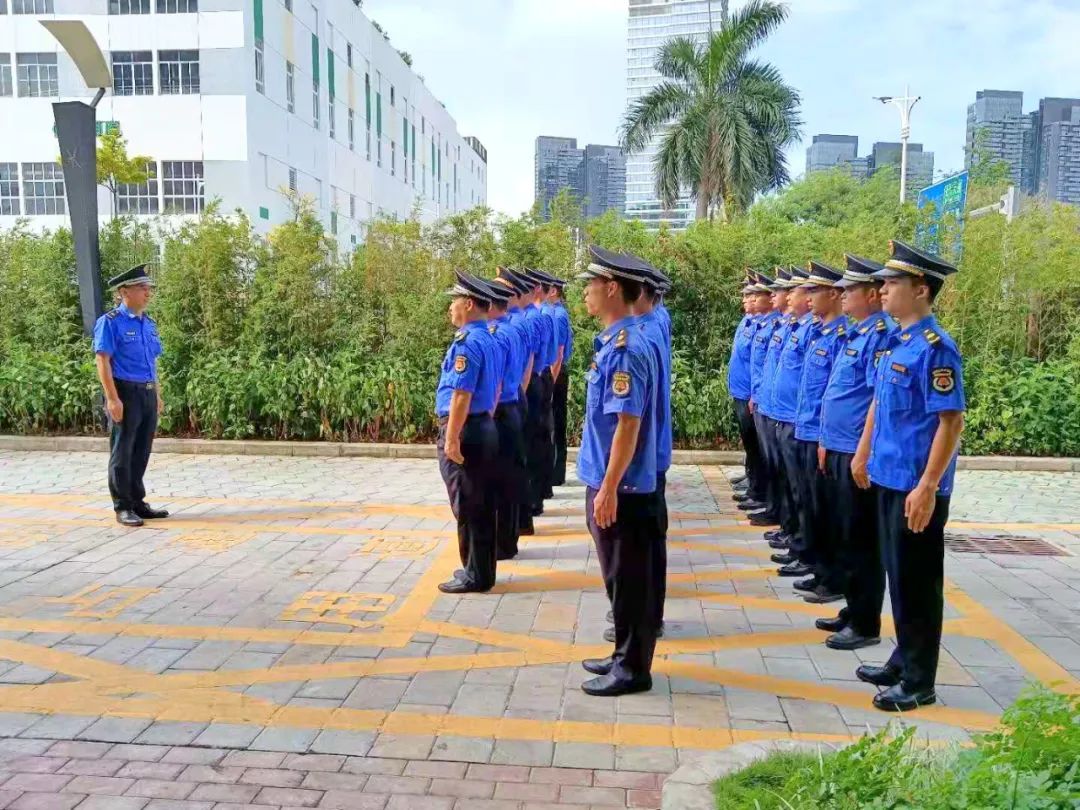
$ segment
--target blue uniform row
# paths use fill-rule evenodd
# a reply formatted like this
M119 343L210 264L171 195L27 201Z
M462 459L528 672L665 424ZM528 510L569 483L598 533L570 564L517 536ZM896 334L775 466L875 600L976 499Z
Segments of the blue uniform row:
M755 525L780 527L766 534L781 576L802 577L794 586L812 603L847 602L836 618L818 620L817 627L834 632L824 642L831 648L849 650L880 643L881 609L887 578L897 639L896 651L884 667L859 667L859 678L886 688L874 701L880 709L902 711L933 702L943 603L943 532L953 485L964 401L961 358L956 344L932 315L933 301L953 267L936 256L894 240L886 264L849 255L843 272L811 260L807 269L778 268L774 279L757 272L743 289L745 315L736 332L727 376L746 453L745 491L735 497Z

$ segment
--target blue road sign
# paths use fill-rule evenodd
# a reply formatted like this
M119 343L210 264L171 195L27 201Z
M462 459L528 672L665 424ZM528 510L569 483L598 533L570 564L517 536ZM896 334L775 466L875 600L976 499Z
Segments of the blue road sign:
M918 194L917 205L920 210L933 206L929 222L917 228L916 239L918 246L940 254L939 226L946 216L953 216L957 225L956 248L959 249L963 223L963 215L966 206L969 176L966 170L924 188Z

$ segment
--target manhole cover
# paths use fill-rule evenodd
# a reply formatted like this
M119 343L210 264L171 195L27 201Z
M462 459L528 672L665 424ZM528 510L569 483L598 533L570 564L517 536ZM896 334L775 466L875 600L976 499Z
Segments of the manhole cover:
M1068 556L1065 551L1039 538L1004 535L981 536L977 535L958 535L946 533L945 538L946 547L949 551L966 553L1003 554L1033 556Z

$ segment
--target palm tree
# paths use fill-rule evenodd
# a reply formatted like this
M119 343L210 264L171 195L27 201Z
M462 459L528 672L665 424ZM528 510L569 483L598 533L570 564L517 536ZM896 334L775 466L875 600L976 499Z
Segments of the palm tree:
M657 133L663 132L655 162L656 192L667 208L675 207L681 188L690 188L696 200L696 218L703 219L715 208L725 220L727 211L746 211L757 193L781 187L790 179L783 150L800 136L799 94L785 83L774 65L749 59L748 54L787 18L788 6L767 0L751 0L740 10L728 15L725 4L719 29L702 45L682 36L664 43L654 65L664 80L629 107L622 126L620 143L629 154L644 150Z

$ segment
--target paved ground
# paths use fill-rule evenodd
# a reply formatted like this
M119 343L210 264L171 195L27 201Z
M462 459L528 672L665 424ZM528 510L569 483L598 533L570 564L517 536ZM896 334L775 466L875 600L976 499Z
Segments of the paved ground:
M883 661L892 641L856 654L826 650L811 620L835 611L796 600L789 581L775 578L761 536L732 510L725 469L676 467L669 483L672 516L667 637L658 648L654 692L608 701L581 694L579 659L609 652L601 640L606 606L582 519L582 488L564 487L515 563L501 565L496 593L449 598L434 589L458 564L444 492L433 462L259 457L158 456L147 481L174 518L137 531L116 526L103 493L104 455L0 452L0 807L225 808L237 807L514 808L572 805L658 807L660 778L685 759L744 740L788 738L842 742L890 719L869 707L873 689L853 679L859 661ZM939 678L941 703L908 716L928 736L953 739L990 726L1030 677L1080 690L1080 509L1080 474L966 472L960 475L950 532L970 536L1018 535L1049 540L1058 555L950 553L946 634Z

